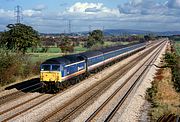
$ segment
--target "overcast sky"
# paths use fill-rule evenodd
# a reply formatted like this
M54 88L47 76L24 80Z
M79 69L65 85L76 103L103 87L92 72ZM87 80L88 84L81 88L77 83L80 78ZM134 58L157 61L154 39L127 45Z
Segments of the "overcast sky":
M21 21L22 23L27 24L33 27L40 32L49 33L55 33L68 32L68 21L71 20L71 31L74 32L84 31L88 31L91 25L91 30L96 29L102 29L103 27L106 29L134 29L138 30L161 31L180 31L180 0L0 0L0 31L4 31L7 24L16 22L14 10L17 5L20 5L22 8L22 15L23 17Z

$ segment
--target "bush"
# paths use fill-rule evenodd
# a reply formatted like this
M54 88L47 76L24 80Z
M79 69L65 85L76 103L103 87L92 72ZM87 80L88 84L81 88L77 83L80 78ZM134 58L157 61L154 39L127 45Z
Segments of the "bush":
M179 70L180 67L174 67L173 69L172 67L173 80L176 91L180 92L180 68ZM179 61L179 63L180 63L180 62Z
M39 68L40 62L37 62L35 65L30 62L30 58L26 55L11 53L10 51L4 50L0 50L0 85L3 86L10 83L15 82L17 78L26 78L31 75L35 75L39 73Z
M180 92L180 57L177 56L173 53L166 53L165 56L165 60L168 66L171 68L173 77L173 81L176 91Z
M153 83L156 81L154 81L153 80L152 87L147 89L146 95L146 99L152 103L152 107L153 105L155 108L156 104L154 101L154 98L157 93L157 84ZM158 81L157 80L157 82L158 82Z
M165 56L165 60L168 65L168 66L173 67L175 67L177 63L176 57L177 58L175 54L173 53L166 53Z

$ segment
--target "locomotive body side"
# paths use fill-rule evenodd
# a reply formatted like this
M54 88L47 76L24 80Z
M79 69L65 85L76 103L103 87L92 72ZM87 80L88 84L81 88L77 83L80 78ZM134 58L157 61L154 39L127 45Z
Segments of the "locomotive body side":
M62 74L62 80L60 81L64 81L76 76L77 76L86 72L86 64L85 60L71 64L67 65L64 66Z

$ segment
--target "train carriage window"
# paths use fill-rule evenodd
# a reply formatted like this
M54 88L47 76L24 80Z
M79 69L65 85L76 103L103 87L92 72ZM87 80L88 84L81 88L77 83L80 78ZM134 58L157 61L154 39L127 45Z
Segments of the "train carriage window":
M52 66L49 65L42 65L41 67L41 71L50 71L50 67Z

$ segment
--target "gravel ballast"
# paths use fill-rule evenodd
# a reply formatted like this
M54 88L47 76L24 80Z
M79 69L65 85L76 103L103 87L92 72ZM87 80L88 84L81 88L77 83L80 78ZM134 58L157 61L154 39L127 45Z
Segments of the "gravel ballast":
M147 88L149 88L151 87L151 83L153 80L153 78L155 75L157 69L158 68L153 65L150 69L147 75L144 79L143 81L137 90L135 94L132 98L130 102L127 106L123 113L117 113L112 121L127 122L131 122L144 121L142 122L148 121L147 118L148 118L146 114L149 105L145 98ZM165 52L167 44L166 45L160 53L160 54L155 62L155 65L158 65L160 62L163 56L164 53L165 55ZM142 118L142 115L144 112L145 114ZM144 119L146 120L141 120ZM122 116L119 116L120 115Z
M131 60L132 60L136 57L140 55L143 52L140 52L124 60L123 61L116 64L111 67L110 67L95 75L94 76L87 79L80 83L75 85L69 89L59 94L58 94L54 97L40 105L26 112L21 115L16 117L16 118L11 119L10 121L28 121L26 122L33 121L39 121L45 117L50 113L51 113L57 109L58 108L62 106L76 96L86 90L86 89L94 84L101 79L107 75L105 74L112 72L118 68L118 67L123 65L127 63Z
M117 89L133 74L134 74L134 72L138 70L141 65L151 56L151 54L141 60L140 62L125 74L127 75L125 75L114 84L103 94L91 105L77 117L73 120L74 122L85 121L86 121L87 118L95 112L93 111L96 111L106 100L107 99L113 94L116 90ZM112 105L108 105L110 106L103 111L103 116L101 113L101 115L96 117L94 121L104 121L111 111L112 107L113 106L114 106L112 102ZM152 54L154 52L153 50ZM123 96L119 96L121 97ZM122 98L118 98L120 99Z

